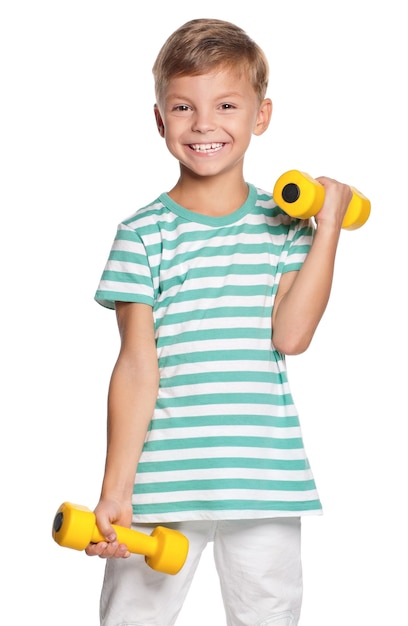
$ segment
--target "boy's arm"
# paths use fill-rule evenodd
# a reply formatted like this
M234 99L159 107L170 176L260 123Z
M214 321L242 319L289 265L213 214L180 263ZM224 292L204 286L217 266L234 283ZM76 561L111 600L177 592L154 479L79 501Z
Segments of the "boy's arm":
M89 545L86 551L89 556L97 555L105 557L129 555L125 546L118 545L111 523L130 527L132 511L131 501L137 465L156 401L159 381L159 377L152 308L145 304L117 302L116 311L121 343L119 355L113 370L109 388L108 401L108 420L106 464L100 499L95 511L98 528L108 541Z
M282 276L276 297L272 316L273 342L276 349L285 354L299 354L307 349L326 308L331 291L336 253L343 219L351 198L351 191L349 187L331 179L321 177L317 180L325 187L325 201L323 207L316 216L317 228L311 248L299 272L290 272Z

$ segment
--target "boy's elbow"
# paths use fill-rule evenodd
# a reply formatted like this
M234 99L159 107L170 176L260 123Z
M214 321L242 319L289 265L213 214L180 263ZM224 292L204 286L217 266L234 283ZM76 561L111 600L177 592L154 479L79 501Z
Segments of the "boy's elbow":
M289 333L282 337L273 337L273 344L276 350L283 354L290 356L293 355L299 355L307 350L311 342L313 336L305 335L297 335L293 333Z

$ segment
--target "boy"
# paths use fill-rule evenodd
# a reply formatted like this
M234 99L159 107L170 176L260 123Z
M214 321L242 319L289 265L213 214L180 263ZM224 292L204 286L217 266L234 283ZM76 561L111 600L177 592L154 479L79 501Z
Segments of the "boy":
M101 625L106 626L142 625L169 626L175 623L206 542L211 540L229 626L252 625L296 626L299 619L302 596L300 544L300 516L321 513L321 506L303 445L298 418L287 380L284 354L298 354L307 349L328 302L342 221L351 197L350 188L326 177L318 178L325 188L325 203L313 223L290 218L272 202L271 194L245 182L243 170L244 157L252 136L263 134L269 126L273 103L267 98L268 66L264 54L243 30L223 20L201 19L188 22L173 33L160 51L153 68L156 91L155 117L159 133L180 165L180 176L174 187L121 223L95 298L101 305L115 309L122 344L112 375L108 398L108 441L105 471L100 499L95 511L97 524L107 541L89 545L86 554L108 558L101 600ZM132 555L116 541L111 523L134 527L148 534L158 523L176 528L189 538L189 555L181 571L174 577L149 569L140 555Z

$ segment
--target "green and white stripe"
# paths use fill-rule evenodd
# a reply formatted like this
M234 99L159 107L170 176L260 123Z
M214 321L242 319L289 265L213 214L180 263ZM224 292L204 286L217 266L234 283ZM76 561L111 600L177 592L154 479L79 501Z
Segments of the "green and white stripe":
M104 306L114 309L115 301L141 302L153 306L161 382L155 410L139 464L134 489L134 521L161 522L200 519L235 519L320 513L321 506L304 448L298 417L287 379L284 356L274 349L271 337L271 316L274 299L282 273L300 269L312 242L313 229L310 223L290 218L274 204L270 194L249 185L248 200L232 215L216 218L194 213L176 204L166 193L121 223L95 297Z

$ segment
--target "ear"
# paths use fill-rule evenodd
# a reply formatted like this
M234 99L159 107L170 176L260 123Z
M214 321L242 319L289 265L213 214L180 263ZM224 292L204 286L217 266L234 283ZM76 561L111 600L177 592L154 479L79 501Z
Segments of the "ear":
M156 103L154 106L154 113L157 127L160 135L163 137L165 136L165 130L163 121L158 107Z
M261 102L258 112L256 122L253 133L258 136L264 133L267 129L269 125L271 119L272 113L272 102L268 97Z

